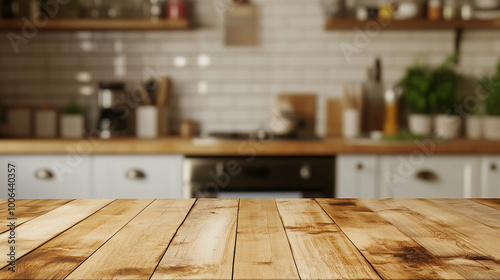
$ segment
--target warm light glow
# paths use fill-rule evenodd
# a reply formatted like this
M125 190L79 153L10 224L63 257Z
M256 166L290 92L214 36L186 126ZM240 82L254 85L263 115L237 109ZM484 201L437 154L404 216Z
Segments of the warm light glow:
M186 66L188 62L186 57L182 56L178 56L174 57L174 58L173 62L176 67L184 67Z
M200 54L198 58L198 66L201 68L205 68L209 66L211 62L211 57L205 54Z

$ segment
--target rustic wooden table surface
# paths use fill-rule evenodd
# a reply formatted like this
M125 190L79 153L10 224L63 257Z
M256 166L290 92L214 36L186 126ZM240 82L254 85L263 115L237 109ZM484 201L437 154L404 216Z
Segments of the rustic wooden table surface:
M15 221L15 272L11 271L13 263L8 263L11 246L8 241L12 233L8 227L1 228L0 247L1 264L0 279L102 279L120 278L131 279L464 279L500 279L500 199L484 200L468 200L362 199L358 200L314 199L287 200L283 199L228 200L191 199L187 200L18 200L13 217L7 211L7 201L0 201L1 215L6 224Z

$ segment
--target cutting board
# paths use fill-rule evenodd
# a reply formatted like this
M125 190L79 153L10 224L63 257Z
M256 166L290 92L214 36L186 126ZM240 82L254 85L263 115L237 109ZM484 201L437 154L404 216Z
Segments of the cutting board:
M329 99L327 102L327 107L326 132L326 137L342 137L342 105L340 99Z
M294 106L295 112L299 117L305 121L304 128L301 130L308 133L314 134L316 130L316 105L317 99L316 94L281 94L276 97L280 100L285 100L289 102Z

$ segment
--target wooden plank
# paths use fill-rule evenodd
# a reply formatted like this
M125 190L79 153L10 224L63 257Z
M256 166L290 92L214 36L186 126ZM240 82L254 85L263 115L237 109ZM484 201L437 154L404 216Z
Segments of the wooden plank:
M190 210L195 201L194 199L188 199L184 200L178 199L156 200L133 219L129 223L67 277L66 279L147 279L151 276L163 255L172 238Z
M381 217L364 206L356 200L322 199L317 199L318 203L340 228L349 239L360 251L380 276L384 279L461 279L461 276L442 261L423 248L417 243Z
M295 113L298 117L304 121L304 125L303 130L308 133L314 134L316 125L316 114L317 98L316 94L310 93L288 93L286 94L281 94L277 96L277 100L282 100L290 102L294 106Z
M65 199L67 200L59 199L42 199L40 200L36 200L28 201L20 205L16 205L15 210L15 216L17 219L16 224L18 226L32 219L42 215L53 210L58 207L59 207L73 200ZM8 211L2 211L0 215L0 220L7 220L8 217L10 217ZM0 228L0 233L3 233L9 230L8 228Z
M444 207L468 217L484 224L488 226L497 230L500 230L500 211L482 204L470 200L460 199L433 199L432 201Z
M109 199L104 199L100 200L94 199L89 199L85 200L76 200L55 209L43 215L33 219L16 228L16 257L18 259L79 222L113 201ZM0 252L10 252L11 244L8 244L8 238L11 232L6 232L0 235ZM0 255L0 268L7 266L8 257L6 253Z
M287 234L301 279L379 279L377 274L363 256L315 201L311 199L297 199L293 200L281 199L277 199L277 204L280 215Z
M326 129L325 129L327 137L342 137L342 108L341 101L337 98L335 99L331 99L327 100L327 112Z
M233 279L299 279L298 273L295 264L287 238L274 200L272 199L241 199L240 204L238 218L238 225L234 266Z
M72 30L95 30L99 31L118 30L185 30L190 28L190 24L188 20L160 20L156 21L139 19L52 19L42 26L38 26L40 31L49 30L59 31ZM5 19L0 21L0 30L17 30L23 27L25 23L18 19Z
M172 241L151 279L231 279L232 275L233 261L235 245L237 216L238 214L238 199L199 199Z
M458 272L464 277L468 279L500 279L500 271L489 267L485 266L483 261L490 261L497 262L490 255L489 250L483 250L481 246L477 246L469 237L464 235L445 223L428 218L421 205L409 204L410 200L402 199L387 199L383 200L375 199L360 199L360 202L394 225L434 255L442 259L453 269ZM455 216L459 221L467 217ZM494 229L488 228L492 231L496 232ZM474 225L478 223L473 221Z
M500 199L472 199L472 200L488 206L494 208L498 210L500 210Z
M463 29L496 29L500 27L500 20L496 19L492 20L443 20L433 21L423 18L416 18L418 19L400 20L395 20L387 21L381 28L385 30L430 30ZM330 30L352 30L356 28L365 28L369 24L373 22L372 20L360 21L354 18L337 18L335 19L329 19L325 25L325 29Z
M150 199L148 200L117 200L100 210L94 214L20 259L16 264L16 272L13 273L6 268L0 271L0 279L62 279L75 269L110 238L124 226L135 216L154 200Z

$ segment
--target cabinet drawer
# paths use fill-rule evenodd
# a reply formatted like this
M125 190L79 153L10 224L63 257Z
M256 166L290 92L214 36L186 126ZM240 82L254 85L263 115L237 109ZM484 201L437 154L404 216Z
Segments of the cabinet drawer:
M0 160L2 168L1 173L3 178L7 178L7 163L15 163L17 180L16 199L77 199L90 198L90 160L88 156L69 156L63 155L59 156L39 155L17 155L13 156L1 156ZM7 192L1 191L0 198L7 198Z
M92 196L96 198L182 198L182 174L183 156L179 155L161 155L157 156L153 155L114 155L112 156L95 156L93 160L94 180Z
M490 157L483 157L481 165L482 178L481 197L484 198L500 198L500 157L498 156Z
M336 198L376 198L379 196L378 191L378 177L379 173L378 164L378 156L374 155L340 155L337 157L336 172Z
M398 156L381 156L381 197L396 198L464 198L477 197L479 194L478 182L479 184L479 158L475 156L432 156L428 157L423 155L402 155Z

